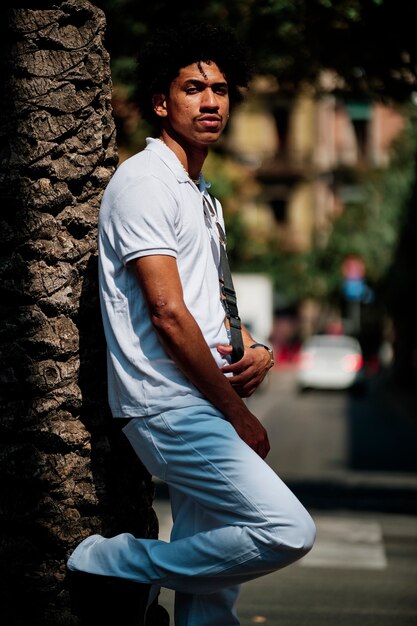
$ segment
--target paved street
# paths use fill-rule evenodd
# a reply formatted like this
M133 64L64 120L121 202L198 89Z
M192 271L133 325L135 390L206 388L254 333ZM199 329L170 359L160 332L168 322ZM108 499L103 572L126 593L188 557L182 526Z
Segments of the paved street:
M261 419L268 431L272 447L267 461L307 505L330 509L343 508L417 514L417 416L406 410L394 395L383 377L371 378L364 393L324 392L313 391L301 394L297 391L294 370L274 370L266 387L249 400L251 410Z
M315 547L302 561L281 571L243 585L238 605L238 612L242 625L264 624L268 626L417 626L417 517L393 514L353 513L349 512L327 513L312 511L318 531ZM161 538L168 540L171 522L168 501L160 500L156 506L161 525ZM159 602L169 610L173 625L173 591L162 589Z
M242 626L257 624L278 626L417 626L417 485L416 422L390 398L379 381L372 381L366 394L312 392L301 394L297 392L293 371L274 371L264 389L249 401L251 407L268 429L272 446L268 461L307 506L315 520L318 532L315 548L302 561L279 572L244 585L238 606ZM168 539L171 519L163 485L158 485L155 507L159 517L161 539ZM173 592L163 589L160 601L173 614Z

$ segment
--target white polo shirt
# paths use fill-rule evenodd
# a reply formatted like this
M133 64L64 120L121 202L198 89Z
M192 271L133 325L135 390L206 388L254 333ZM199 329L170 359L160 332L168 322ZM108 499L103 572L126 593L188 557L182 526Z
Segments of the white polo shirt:
M108 350L108 387L110 408L114 417L133 417L150 415L167 410L209 402L182 373L165 352L154 329L132 264L127 264L130 260L149 255L168 255L176 258L186 305L198 324L217 364L221 366L228 362L218 354L217 344L228 344L224 310L220 300L219 271L220 260L217 227L203 211L202 193L190 179L175 154L161 140L147 139L146 149L122 163L116 171L104 193L99 216L99 277L102 314ZM217 204L219 222L223 225L220 203ZM207 193L203 184L203 193Z

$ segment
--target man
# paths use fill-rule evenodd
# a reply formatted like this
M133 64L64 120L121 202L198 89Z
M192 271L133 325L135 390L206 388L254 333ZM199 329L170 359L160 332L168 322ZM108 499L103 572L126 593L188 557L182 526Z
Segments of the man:
M314 542L314 524L305 509L264 461L269 449L267 432L243 401L259 386L272 364L270 349L257 343L243 327L244 356L232 365L221 288L220 240L223 223L220 204L209 196L201 171L210 145L220 137L229 117L229 105L239 99L239 87L245 87L248 79L247 63L231 31L203 26L159 34L146 46L139 61L141 111L159 125L159 138L148 139L146 149L120 165L106 191L101 206L99 231L101 304L109 354L109 400L114 417L131 418L123 431L148 470L169 485L174 524L170 543L134 537L126 533L107 539L95 534L80 543L68 561L69 570L170 588L176 591L175 626L232 626L240 623L234 610L240 583L281 568L303 556Z

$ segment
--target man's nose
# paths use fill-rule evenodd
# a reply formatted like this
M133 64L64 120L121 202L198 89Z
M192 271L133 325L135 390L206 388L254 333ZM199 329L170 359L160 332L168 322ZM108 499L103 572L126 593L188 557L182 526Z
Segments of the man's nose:
M203 96L201 102L201 107L203 108L218 109L219 105L215 94L212 90L213 89L206 88L203 93Z

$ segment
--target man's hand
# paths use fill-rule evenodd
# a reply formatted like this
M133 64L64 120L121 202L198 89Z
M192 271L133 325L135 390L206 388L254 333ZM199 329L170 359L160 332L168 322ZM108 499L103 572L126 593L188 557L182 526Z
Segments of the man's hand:
M228 419L229 420L242 440L258 454L262 459L266 458L270 448L267 432L260 422L250 411L246 410L239 413Z
M221 367L221 371L225 374L230 373L234 374L228 380L237 393L244 398L251 396L264 379L270 368L271 364L271 359L268 351L263 348L246 348L243 356L241 360L233 364ZM229 356L233 348L229 345L218 345L217 350L223 356Z

